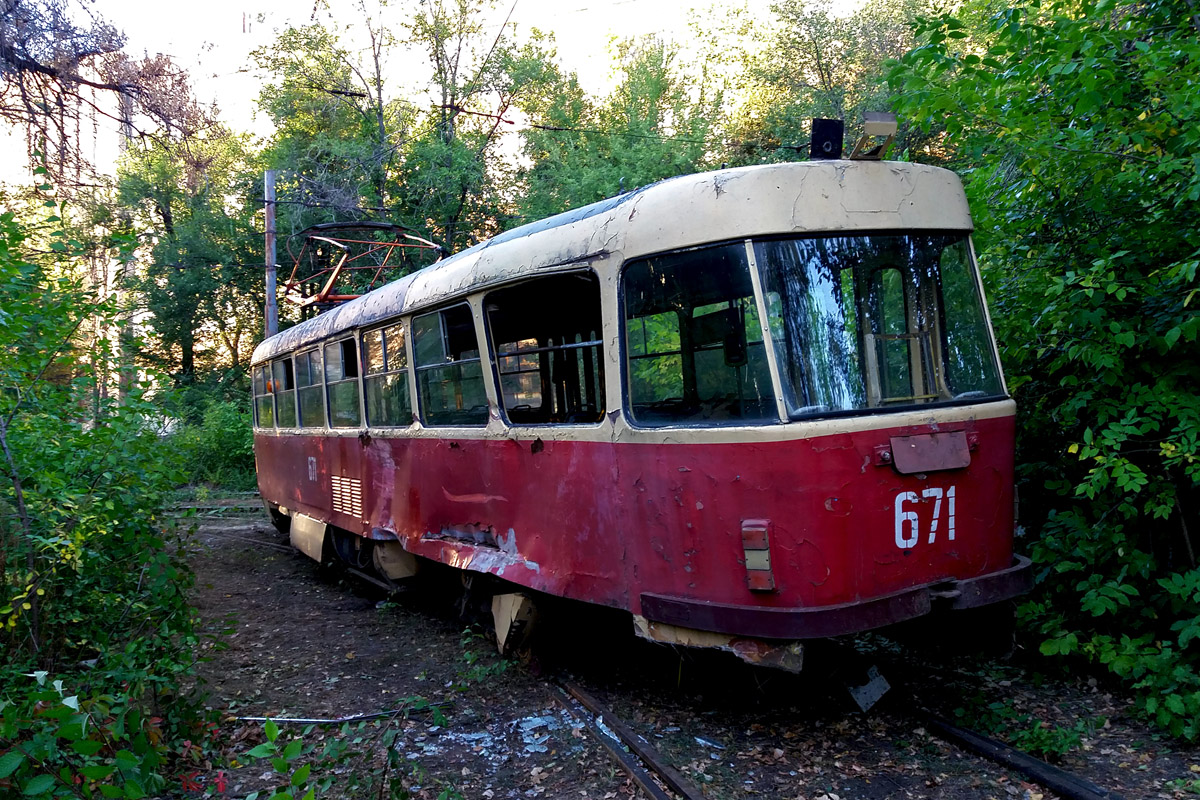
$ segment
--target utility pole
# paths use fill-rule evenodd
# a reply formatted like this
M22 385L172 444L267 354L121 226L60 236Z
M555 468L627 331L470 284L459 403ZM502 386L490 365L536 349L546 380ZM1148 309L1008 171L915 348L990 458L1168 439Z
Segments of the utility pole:
M266 170L264 180L266 255L265 253L266 281L265 333L268 338L278 332L276 245L276 217L275 170Z
M117 323L118 359L117 389L119 401L124 404L135 382L136 372L134 365L134 318L132 292L132 284L135 277L135 265L131 252L122 261L116 290L122 310ZM121 119L120 153L124 154L130 148L133 138L132 116L133 110L132 98L126 86L121 85L119 95L119 111ZM132 221L128 210L122 210L119 215L127 225ZM107 385L107 377L101 382Z

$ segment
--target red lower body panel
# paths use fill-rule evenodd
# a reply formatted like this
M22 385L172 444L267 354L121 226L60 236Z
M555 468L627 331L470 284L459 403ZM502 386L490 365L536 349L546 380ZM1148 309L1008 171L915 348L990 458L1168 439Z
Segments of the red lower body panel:
M1002 417L943 427L967 431L971 442L969 463L902 474L882 452L897 437L934 431L894 428L774 442L723 444L684 444L448 439L258 434L255 442L263 498L365 536L398 539L408 551L461 568L483 571L543 592L621 608L679 625L664 608L703 604L738 609L794 611L853 605L901 595L913 589L1001 573L1013 566L1013 417ZM765 557L774 589L762 591L761 574Z

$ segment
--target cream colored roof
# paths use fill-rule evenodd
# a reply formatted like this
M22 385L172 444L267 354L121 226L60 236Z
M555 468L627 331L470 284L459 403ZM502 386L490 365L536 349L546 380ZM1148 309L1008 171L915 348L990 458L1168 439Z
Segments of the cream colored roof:
M611 199L511 230L305 322L259 344L251 361L255 364L348 330L365 326L487 287L607 255L612 270L630 258L707 243L761 236L846 231L923 230L972 230L972 224L961 183L954 172L913 163L839 160L798 162L735 168L671 178Z

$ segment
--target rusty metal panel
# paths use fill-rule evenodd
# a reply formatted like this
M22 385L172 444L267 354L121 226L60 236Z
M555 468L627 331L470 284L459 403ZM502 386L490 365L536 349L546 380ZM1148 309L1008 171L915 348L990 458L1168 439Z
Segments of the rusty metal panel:
M1028 592L1034 587L1034 573L1031 560L1026 556L1015 555L1013 564L1010 568L978 577L959 581L955 583L956 595L949 601L953 609L963 609L976 608L1005 600Z
M405 434L385 437L258 434L255 441L264 498L357 533L394 534L406 551L463 569L492 573L525 587L640 613L647 596L660 596L756 612L763 609L823 609L879 600L921 585L943 585L1006 570L1012 566L1012 415L968 422L980 445L966 468L909 474L872 466L878 449L897 439L941 433L934 424L855 429L787 440L740 442L675 441L676 432L663 432L657 441L575 440L545 429L523 438L451 438ZM332 475L361 479L361 519L333 511ZM768 553L776 592L752 592L747 576L748 553ZM855 622L860 627L895 618L892 613ZM770 520L769 534L754 532L753 520ZM770 550L746 549L764 539ZM964 594L988 588L963 586Z
M971 464L971 455L966 434L963 430L903 436L894 436L890 438L891 462L897 471L905 475L965 468Z

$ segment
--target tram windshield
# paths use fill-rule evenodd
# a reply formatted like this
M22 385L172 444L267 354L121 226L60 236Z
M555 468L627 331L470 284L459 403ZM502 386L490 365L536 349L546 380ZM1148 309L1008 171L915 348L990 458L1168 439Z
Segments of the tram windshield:
M833 412L998 396L1004 394L965 234L909 233L896 235L845 236L758 241L753 245L789 417L794 418Z

